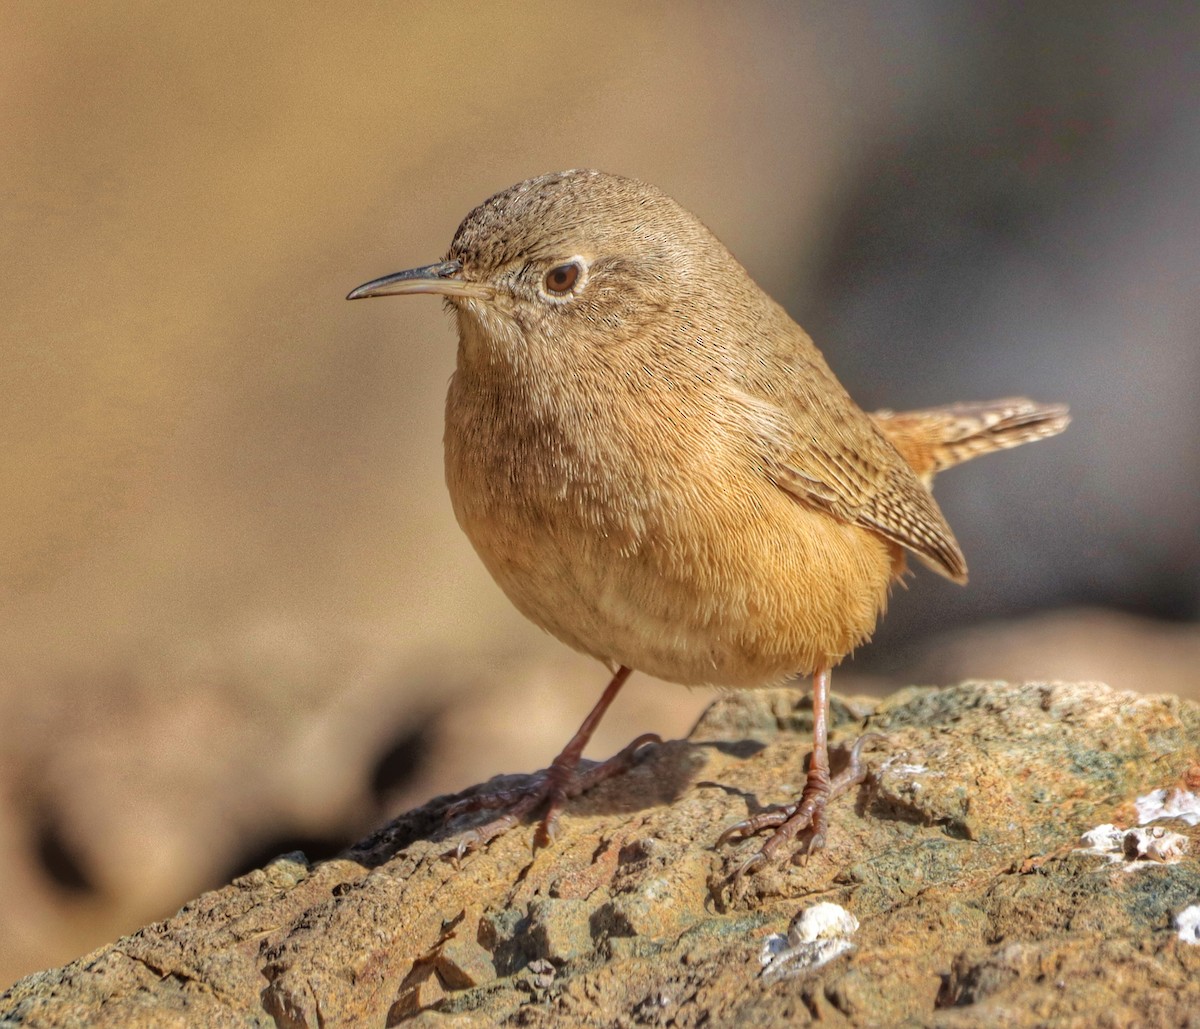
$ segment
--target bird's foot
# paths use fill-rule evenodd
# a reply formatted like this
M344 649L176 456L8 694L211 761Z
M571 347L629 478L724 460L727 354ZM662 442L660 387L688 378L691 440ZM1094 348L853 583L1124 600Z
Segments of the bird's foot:
M824 847L827 828L827 804L866 779L866 766L862 759L862 748L868 743L884 739L879 733L869 733L860 737L851 748L848 765L831 780L827 772L819 768L811 768L802 795L797 802L760 813L735 824L724 831L715 843L718 847L728 842L745 839L770 829L775 830L757 852L737 868L731 878L735 882L782 858L791 842L808 829L809 834L804 853L806 857Z
M483 810L504 810L497 817L465 832L457 847L446 856L456 860L484 846L526 818L542 805L546 805L534 845L546 845L553 841L558 817L568 801L606 780L627 772L637 761L642 747L663 742L657 734L644 734L633 741L610 759L583 767L574 754L566 750L546 769L536 773L522 786L486 791L454 803L446 811L444 820L448 822L462 815Z

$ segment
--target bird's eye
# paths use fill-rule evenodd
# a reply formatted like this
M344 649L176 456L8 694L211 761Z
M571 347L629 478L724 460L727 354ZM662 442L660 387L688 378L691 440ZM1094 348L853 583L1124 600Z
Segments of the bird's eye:
M580 278L581 268L578 262L573 261L569 263L554 267L547 272L544 279L544 285L547 292L554 295L564 295L570 292L575 286Z

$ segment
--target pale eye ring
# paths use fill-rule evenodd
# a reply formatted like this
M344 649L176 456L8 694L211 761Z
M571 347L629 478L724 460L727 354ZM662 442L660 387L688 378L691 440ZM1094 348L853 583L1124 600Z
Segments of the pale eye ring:
M577 258L549 269L544 276L543 285L545 292L552 297L564 297L572 292L580 282L583 274L582 262Z

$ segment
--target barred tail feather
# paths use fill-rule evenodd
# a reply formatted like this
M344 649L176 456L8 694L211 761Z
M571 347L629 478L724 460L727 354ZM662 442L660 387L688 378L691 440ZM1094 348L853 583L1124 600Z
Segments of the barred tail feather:
M1007 398L993 401L958 403L935 408L900 413L884 410L871 415L879 429L909 463L927 485L935 474L952 466L993 451L1017 446L1061 433L1070 422L1067 406L1060 404L1039 404L1024 398Z

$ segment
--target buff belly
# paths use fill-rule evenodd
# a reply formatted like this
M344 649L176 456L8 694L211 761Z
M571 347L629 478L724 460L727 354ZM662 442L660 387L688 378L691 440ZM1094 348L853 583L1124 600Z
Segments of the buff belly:
M690 514L673 513L661 521L674 527L669 535L652 524L637 538L574 518L568 506L548 506L540 518L509 519L502 503L483 504L455 497L455 511L463 528L495 580L523 615L568 645L614 666L621 665L682 684L739 687L766 686L838 661L869 637L886 602L889 585L902 564L897 547L868 531L807 507L765 482L760 496L689 505Z

